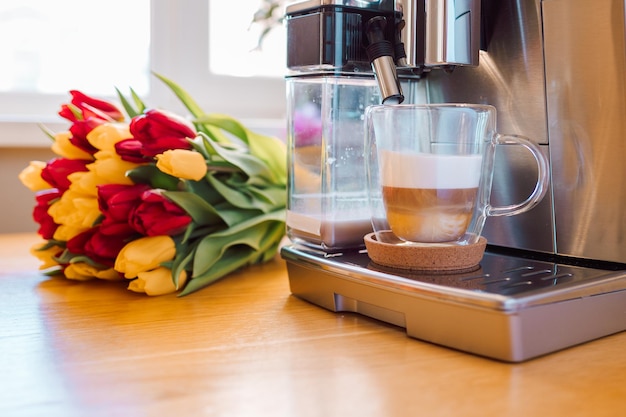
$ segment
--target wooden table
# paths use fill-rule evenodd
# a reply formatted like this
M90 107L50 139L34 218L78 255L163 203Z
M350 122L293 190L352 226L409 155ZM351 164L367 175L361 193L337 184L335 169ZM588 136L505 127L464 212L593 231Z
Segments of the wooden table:
M36 238L28 235L0 235L0 416L130 416L418 416L626 416L626 333L614 335L524 363L512 365L485 359L408 338L403 330L357 315L332 313L291 296L284 263L281 259L237 273L189 297L164 296L152 298L127 291L124 285L107 282L77 282L41 276L36 270L38 263L27 251Z

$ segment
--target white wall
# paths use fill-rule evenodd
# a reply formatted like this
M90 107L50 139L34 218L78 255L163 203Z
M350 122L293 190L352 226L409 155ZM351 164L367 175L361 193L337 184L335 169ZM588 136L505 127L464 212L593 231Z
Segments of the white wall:
M18 174L32 160L39 160L46 161L54 156L48 148L36 148L2 147L0 151L0 190L2 190L0 200L1 213L0 220L0 233L33 232L37 230L37 226L32 219L32 213L35 203L34 193L22 185L18 178Z

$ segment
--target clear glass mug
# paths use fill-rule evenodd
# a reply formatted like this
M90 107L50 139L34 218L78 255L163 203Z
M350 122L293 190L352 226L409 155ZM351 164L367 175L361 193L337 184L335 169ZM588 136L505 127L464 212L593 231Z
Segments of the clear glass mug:
M496 131L496 110L494 106L469 104L430 104L414 105L371 105L366 112L366 162L369 201L373 228L378 240L389 243L438 244L468 245L478 242L487 217L516 215L529 210L542 200L547 190L549 175L547 159L537 146L527 138L517 135L501 134ZM531 153L536 161L538 177L535 187L527 199L519 203L500 207L491 206L490 200L496 147L503 144L521 145Z

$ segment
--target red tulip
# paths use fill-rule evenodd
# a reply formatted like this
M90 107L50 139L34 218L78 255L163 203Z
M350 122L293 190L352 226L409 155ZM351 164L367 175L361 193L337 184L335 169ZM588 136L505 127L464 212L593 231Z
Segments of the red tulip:
M98 186L98 201L99 207L105 218L115 222L127 222L131 212L137 205L141 203L141 197L144 192L150 189L149 185L142 184L132 185L110 184L107 184Z
M74 146L92 155L96 153L99 150L88 141L87 136L94 128L106 122L100 119L90 117L89 119L75 121L69 129L72 135L72 136L69 140Z
M117 256L120 251L128 242L134 234L125 236L123 235L106 235L100 231L100 227L97 227L90 239L86 242L85 249L85 254L92 259L109 267L113 267Z
M36 205L33 210L33 218L39 225L38 234L43 238L47 240L53 238L55 232L59 225L55 223L51 216L48 214L48 210L53 201L61 197L62 193L57 189L50 189L36 193Z
M196 133L192 124L179 116L169 112L152 109L132 119L130 125L130 130L134 138L142 143L142 155L152 157L171 149L192 149L188 139L195 139Z
M134 229L140 233L148 236L169 235L171 236L182 233L191 222L191 217L180 207L163 196L159 190L150 190L142 193L142 202L132 211L129 222Z
M124 121L124 114L112 103L90 97L77 90L71 90L70 93L72 96L71 104L80 114L79 118L68 104L63 105L58 115L72 122L79 120L85 120L92 117L98 119L109 122L118 121Z
M62 117L74 123L70 128L72 135L70 142L75 146L91 154L95 153L98 150L87 141L87 134L97 126L104 123L109 122L124 121L124 114L113 104L106 101L93 98L82 93L76 90L71 90L72 99L70 104L63 104L58 114Z
M128 222L128 218L123 221L116 221L110 218L106 218L102 220L99 226L100 228L100 233L107 236L116 236L141 237Z
M110 235L102 233L101 226L99 225L74 237L67 242L67 248L73 255L84 255L96 262L108 267L113 267L116 258L121 249L131 240L137 236L133 230L129 233Z
M41 177L54 188L56 188L61 191L67 190L72 182L68 178L69 175L75 172L80 172L87 171L87 165L93 162L93 161L62 158L54 158L48 162L41 172Z
M142 143L138 140L132 138L130 139L126 139L116 143L115 146L116 153L120 156L122 160L135 163L143 163L148 162L152 160L152 158L144 156L142 152L143 148Z

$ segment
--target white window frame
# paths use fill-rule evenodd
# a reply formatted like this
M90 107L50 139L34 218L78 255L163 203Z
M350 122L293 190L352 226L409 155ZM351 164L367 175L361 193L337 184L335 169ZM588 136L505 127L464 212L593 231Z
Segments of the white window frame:
M151 0L151 28L150 67L152 71L175 81L194 97L205 112L228 114L241 120L251 128L278 135L283 128L286 108L285 83L283 77L235 77L211 74L208 67L209 53L209 0ZM49 146L49 141L37 126L43 124L55 131L67 128L67 124L56 115L60 105L68 101L69 95L0 93L0 147L30 147ZM185 112L177 99L157 77L150 77L150 92L147 97L142 97L148 105L178 112ZM236 0L232 4L236 12ZM108 99L117 99L111 95ZM112 93L115 86L111 85Z
M196 98L206 112L224 113L243 118L282 118L285 113L285 84L283 78L257 77L234 77L211 74L208 69L209 60L208 1L188 0L152 0L152 25L161 29L152 35L153 42L151 52L153 70L179 83ZM159 100L168 100L171 94L165 91L158 80L152 79L151 90ZM236 1L233 0L233 12L236 12ZM163 102L172 105L175 100ZM182 49L179 45L188 45ZM223 42L229 42L226 37Z

